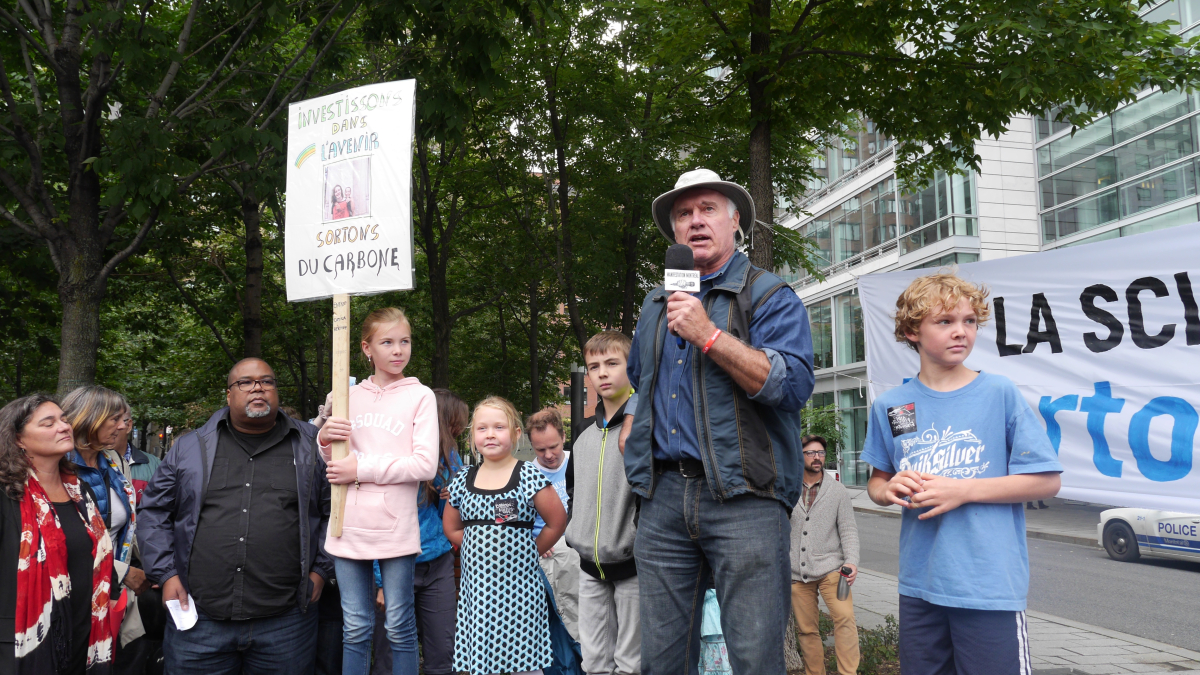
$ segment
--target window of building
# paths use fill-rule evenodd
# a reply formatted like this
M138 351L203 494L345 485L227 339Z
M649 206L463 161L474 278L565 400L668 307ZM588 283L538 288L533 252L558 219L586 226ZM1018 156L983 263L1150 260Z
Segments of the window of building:
M1058 138L1038 148L1043 241L1050 242L1127 218L1197 194L1196 158L1200 153L1200 118L1195 113L1200 107L1194 97L1181 92L1155 92L1069 136Z
M1057 120L1059 108L1054 108L1048 113L1042 116L1037 117L1035 121L1036 141L1042 141L1051 136L1060 132L1071 128L1071 123Z
M863 327L862 312L857 289L834 297L833 302L836 348L835 352L836 364L840 366L865 361L865 343Z
M1063 245L1065 247L1082 245L1147 232L1193 223L1198 221L1197 205L1190 205L1185 207L1147 218L1138 222L1068 243Z
M830 218L834 233L834 261L841 261L862 252L862 233L860 197L853 197L831 212Z
M843 483L851 485L865 485L869 476L869 466L860 460L867 432L869 411L863 389L857 387L838 391L838 410L844 426L843 446L840 459L840 467Z
M829 174L827 156L827 152L823 151L811 158L811 166L815 176L805 181L805 186L807 190L817 190L821 188L829 182Z
M1147 96L1117 111L1112 114L1116 142L1121 143L1187 114L1190 110L1189 99L1186 93L1179 91L1157 92Z
M814 353L814 360L813 365L815 369L827 368L834 365L833 351L832 299L826 299L807 306Z
M914 269L935 268L939 268L953 265L977 262L979 258L978 253L953 252L917 265Z
M835 392L825 392L821 393L814 393L810 398L809 405L813 407L824 407L836 405L836 396Z
M1175 21L1178 25L1173 28L1176 33L1183 29L1200 20L1200 0L1171 0L1163 3L1143 14L1143 20L1152 23L1167 21Z
M891 146L893 142L881 132L872 120L862 120L862 128L847 130L845 137L835 138L811 160L811 167L815 176L805 181L805 188L809 191L819 190L834 183Z
M832 263L833 259L831 231L828 212L810 221L800 228L800 235L810 240L813 246L811 250L814 257L814 264L821 269L829 267Z
M975 176L970 172L960 175L948 175L939 171L930 185L919 193L909 194L899 192L894 177L890 176L841 203L819 214L800 229L800 234L813 242L818 267L823 268L852 259L865 252L892 242L899 236L903 254L953 235L976 235L975 217L976 213Z

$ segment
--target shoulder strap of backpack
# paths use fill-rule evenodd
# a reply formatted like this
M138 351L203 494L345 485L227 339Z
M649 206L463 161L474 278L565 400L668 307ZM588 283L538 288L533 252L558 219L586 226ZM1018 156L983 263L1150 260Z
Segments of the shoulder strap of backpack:
M749 342L749 327L752 322L754 313L759 306L787 283L781 281L765 291L756 304L753 299L754 285L766 270L752 266L747 276L746 282L740 292L736 293L736 308L729 327L732 334L745 342Z

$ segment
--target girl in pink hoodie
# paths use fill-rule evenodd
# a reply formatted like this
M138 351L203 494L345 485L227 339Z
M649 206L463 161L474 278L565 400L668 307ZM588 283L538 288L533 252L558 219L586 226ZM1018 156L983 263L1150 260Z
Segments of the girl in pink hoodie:
M372 560L379 561L386 605L386 629L393 653L393 675L418 675L418 648L413 596L414 560L421 550L417 510L417 494L422 482L434 478L438 459L439 429L434 392L403 372L411 356L411 327L404 313L395 307L373 311L363 323L361 349L375 369L372 376L349 391L349 419L328 417L318 435L320 452L328 464L327 477L332 484L349 484L341 537L326 536L325 549L333 558L344 613L343 672L347 675L367 675L370 667L375 595ZM331 461L331 443L348 439L350 452L344 459Z

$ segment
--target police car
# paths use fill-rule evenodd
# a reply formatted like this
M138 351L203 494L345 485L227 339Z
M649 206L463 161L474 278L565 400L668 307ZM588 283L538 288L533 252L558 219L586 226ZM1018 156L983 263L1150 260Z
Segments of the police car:
M1160 556L1200 561L1200 515L1138 508L1117 508L1103 511L1097 529L1099 542L1111 558L1118 561L1129 562L1136 560L1142 555Z

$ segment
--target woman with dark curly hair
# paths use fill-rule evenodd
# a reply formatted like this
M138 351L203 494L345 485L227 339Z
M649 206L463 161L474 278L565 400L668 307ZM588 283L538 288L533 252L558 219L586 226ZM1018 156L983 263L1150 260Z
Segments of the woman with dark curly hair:
M3 635L11 635L16 648L0 650L0 673L41 674L106 675L112 671L114 636L111 598L113 559L112 546L90 488L75 475L67 455L74 447L73 431L53 397L37 394L15 400L0 409L0 643L9 641Z

